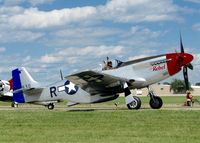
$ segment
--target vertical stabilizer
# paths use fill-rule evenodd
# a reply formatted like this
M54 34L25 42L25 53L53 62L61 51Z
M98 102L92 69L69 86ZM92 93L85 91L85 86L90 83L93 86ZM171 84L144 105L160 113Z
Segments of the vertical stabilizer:
M23 89L27 89L34 88L38 87L39 83L38 85L38 81L37 83L23 66L20 71L20 78L22 86Z
M39 87L38 81L37 83L31 76L26 69L22 67L23 68L19 69L18 68L12 71L13 87L13 98L14 102L20 103L24 103L25 101L24 94L24 90L27 90L33 88Z

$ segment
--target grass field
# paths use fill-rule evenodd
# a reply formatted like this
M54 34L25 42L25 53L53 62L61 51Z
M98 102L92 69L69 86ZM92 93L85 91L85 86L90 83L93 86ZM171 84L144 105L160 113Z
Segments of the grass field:
M113 110L76 111L70 111L64 108L65 107L62 102L52 112L41 106L34 106L30 110L25 108L27 106L29 109L30 105L20 106L18 109L6 110L0 109L0 143L74 143L130 143L172 143L199 143L200 141L200 106L196 105L191 108L180 106L185 99L182 97L162 97L165 103L163 108L159 110L152 110L147 106L148 100L146 96L142 98L143 103L142 105L143 109L135 111L128 110L124 105L123 98L119 98L116 102L120 105L116 110L113 105L114 101L106 103L90 105L80 105L76 108L87 107L93 107L113 109ZM1 103L5 106L9 106L10 103ZM199 110L192 110L195 109L199 109ZM171 107L176 107L175 109Z

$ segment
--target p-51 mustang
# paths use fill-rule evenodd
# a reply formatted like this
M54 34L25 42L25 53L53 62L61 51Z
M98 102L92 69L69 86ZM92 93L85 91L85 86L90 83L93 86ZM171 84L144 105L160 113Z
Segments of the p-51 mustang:
M7 101L12 101L12 95L13 97L12 88L12 80L7 81L5 80L0 80L0 101L4 101L9 100Z
M119 97L119 93L125 93L125 103L129 109L139 109L141 106L141 101L139 97L132 95L130 89L141 88L147 87L149 90L150 101L149 103L152 109L158 109L162 107L163 103L161 98L155 95L153 91L149 87L150 85L165 79L179 72L183 68L184 77L187 88L189 88L189 85L187 72L187 68L193 68L190 63L193 59L192 55L184 52L182 41L180 38L181 49L181 53L171 53L149 57L129 61L125 62L118 61L118 64L114 67L112 67L112 63L108 61L104 63L108 65L99 71L92 70L84 71L67 76L62 80L44 87L34 80L25 68L18 68L12 71L13 87L13 104L15 105L19 103L31 103L44 105L48 107L48 109L54 109L54 103L61 100L66 100L70 102L69 105L73 105L81 103L98 103L113 100Z

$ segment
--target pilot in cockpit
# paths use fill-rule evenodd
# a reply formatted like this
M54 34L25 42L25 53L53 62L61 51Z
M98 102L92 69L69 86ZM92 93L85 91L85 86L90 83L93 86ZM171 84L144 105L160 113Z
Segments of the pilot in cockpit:
M116 63L113 67L113 63L110 59L109 61L109 57L108 56L106 61L103 61L104 64L102 65L104 65L102 69L103 70L107 70L115 68L117 68L124 62L119 61L121 60L116 60L115 59Z
M107 63L107 67L108 69L112 69L113 68L112 61L108 61Z
M107 61L104 61L104 66L102 70L108 70L113 68L112 61L109 60L109 57L107 57Z

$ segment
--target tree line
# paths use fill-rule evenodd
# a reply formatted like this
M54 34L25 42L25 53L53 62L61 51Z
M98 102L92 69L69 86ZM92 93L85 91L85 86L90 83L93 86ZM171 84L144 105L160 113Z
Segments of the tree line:
M177 79L173 79L171 83L167 82L162 83L166 85L170 85L170 91L173 91L175 94L186 93L186 86L184 80ZM192 91L193 90L191 86L191 84L189 84L190 90ZM199 86L200 86L200 82L199 82L194 85Z

